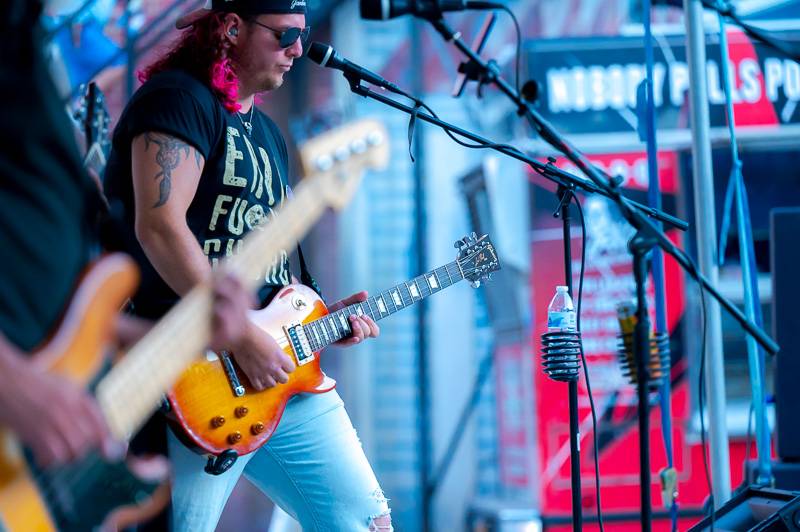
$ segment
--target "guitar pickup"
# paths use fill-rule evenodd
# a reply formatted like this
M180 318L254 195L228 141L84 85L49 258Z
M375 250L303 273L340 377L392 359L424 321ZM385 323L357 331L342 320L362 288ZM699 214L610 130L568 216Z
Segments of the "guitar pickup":
M295 322L283 327L293 352L297 361L299 367L314 360L314 354L312 350L302 323Z

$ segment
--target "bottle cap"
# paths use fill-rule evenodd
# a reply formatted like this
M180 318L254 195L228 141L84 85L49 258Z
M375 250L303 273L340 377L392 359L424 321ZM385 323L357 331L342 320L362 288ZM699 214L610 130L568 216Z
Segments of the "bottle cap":
M556 288L557 292L566 292L568 291L568 287L566 286L557 286Z

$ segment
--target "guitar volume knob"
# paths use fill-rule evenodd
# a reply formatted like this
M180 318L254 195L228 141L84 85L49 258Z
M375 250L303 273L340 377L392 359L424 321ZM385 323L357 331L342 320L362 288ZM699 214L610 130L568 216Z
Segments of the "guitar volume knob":
M217 416L211 419L211 426L214 428L218 428L225 424L225 418L222 416Z
M242 435L240 432L236 431L228 435L227 439L228 443L232 445L237 443L242 440Z
M251 432L253 435L257 435L261 433L265 430L265 427L263 423L259 422L252 424L251 427Z
M249 410L246 406L240 406L235 409L235 414L237 418L242 418L246 416L248 414Z

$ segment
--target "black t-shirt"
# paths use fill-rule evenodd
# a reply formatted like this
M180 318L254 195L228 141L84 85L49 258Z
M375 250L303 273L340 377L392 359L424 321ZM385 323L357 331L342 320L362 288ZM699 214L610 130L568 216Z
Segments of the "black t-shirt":
M226 256L236 254L246 233L267 221L285 198L288 157L284 139L274 122L258 110L253 111L252 134L248 134L242 123L250 116L227 112L214 94L201 82L184 71L171 71L156 75L139 89L128 104L113 135L112 149L105 175L106 192L117 218L122 220L112 238L137 259L143 273L142 285L133 302L135 313L152 318L160 317L179 299L149 263L133 232L135 216L131 168L131 143L136 136L148 131L164 133L180 139L196 148L205 160L197 192L187 212L187 224L213 266ZM266 302L279 288L290 282L287 251L281 251L266 272L253 272L266 283L259 293L262 302Z
M65 309L96 242L94 228L100 205L98 188L84 171L69 121L43 60L37 22L39 3L11 2L23 9L10 13L4 8L0 13L5 24L13 14L24 22L12 29L0 24L7 41L0 51L0 101L6 102L0 115L0 263L0 331L14 344L26 352L40 344L53 329Z

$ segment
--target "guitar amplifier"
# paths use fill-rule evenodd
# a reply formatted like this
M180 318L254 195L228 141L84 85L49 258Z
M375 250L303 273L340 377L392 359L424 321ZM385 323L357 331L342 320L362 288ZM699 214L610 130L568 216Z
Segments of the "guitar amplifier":
M688 532L702 532L714 530L724 532L791 532L800 531L800 492L793 492L768 488L757 488L749 487L736 495L718 510L714 514L713 528L710 516L704 519L696 525L690 528Z
M776 360L775 383L776 420L777 430L777 450L780 460L788 462L800 462L800 424L798 420L797 406L800 402L800 387L796 384L800 373L800 337L797 333L800 329L800 278L797 271L800 264L800 248L797 241L800 230L800 208L774 208L770 214L770 259L772 275L772 309L773 337L781 348ZM791 488L800 488L799 483Z

